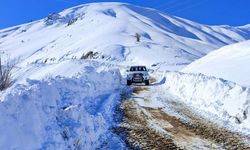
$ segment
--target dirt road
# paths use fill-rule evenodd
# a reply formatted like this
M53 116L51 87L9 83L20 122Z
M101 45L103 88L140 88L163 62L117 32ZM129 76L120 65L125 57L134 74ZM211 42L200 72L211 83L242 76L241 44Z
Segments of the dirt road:
M154 84L150 87L142 86L134 86L132 96L124 101L121 107L121 111L124 113L121 125L116 129L118 134L124 138L131 149L159 150L184 149L198 149L196 150L215 149L250 150L250 146L245 144L245 141L250 141L250 137L243 137L237 133L233 133L226 129L202 117L186 105L179 101L174 100L167 96L162 89L161 85Z

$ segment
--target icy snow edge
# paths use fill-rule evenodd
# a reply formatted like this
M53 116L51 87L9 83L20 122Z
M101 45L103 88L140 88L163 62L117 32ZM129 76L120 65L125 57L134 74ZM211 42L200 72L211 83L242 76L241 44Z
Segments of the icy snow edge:
M113 117L113 113L116 106L119 102L120 96L121 76L119 70L114 70L97 73L95 70L89 72L85 72L82 76L70 78L56 77L45 81L35 80L28 80L26 85L23 84L15 85L0 96L1 100L0 105L0 123L1 121L0 131L1 135L0 140L0 149L42 149L46 150L55 149L61 150L70 149L92 149L101 148L103 142L106 142L108 147L115 149L122 147L122 144L118 138L111 133L110 129L114 124Z
M243 87L232 82L217 78L213 77L206 76L202 74L196 74L176 72L166 72L166 79L167 77L166 85L167 89L174 94L179 97L185 102L199 109L204 110L217 115L222 118L227 119L238 124L242 127L250 128L250 87Z

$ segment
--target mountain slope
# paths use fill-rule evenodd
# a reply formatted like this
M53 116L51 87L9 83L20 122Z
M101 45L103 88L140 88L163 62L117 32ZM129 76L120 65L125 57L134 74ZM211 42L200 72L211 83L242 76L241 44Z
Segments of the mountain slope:
M73 59L79 59L89 51L98 52L97 58L101 61L107 61L124 62L140 64L144 64L149 66L155 64L163 66L169 69L177 70L197 59L205 55L209 52L225 45L245 40L250 39L250 30L246 27L214 26L209 26L203 25L177 17L168 15L153 9L140 7L121 3L93 3L78 6L65 10L58 14L50 14L47 18L26 24L6 29L0 31L0 49L12 58L20 58L22 66L29 64L40 63L59 63L65 60ZM141 34L141 42L136 42L135 33Z
M214 100L217 105L209 105L209 108L215 106L215 114L219 114L224 119L227 111L221 110L223 103L217 103L227 98L231 98L234 94L233 100L224 102L235 108L229 112L235 118L240 113L240 120L245 121L243 127L249 127L249 118L244 118L245 110L250 113L248 105L237 107L229 103L238 98L238 92L242 92L241 102L246 99L248 89L242 88L244 92L240 91L241 87L233 84L225 85L220 82L219 96L213 93L218 92L217 79L209 80L204 76L205 82L199 84L202 80L193 75L182 75L178 73L166 73L165 78L161 71L157 73L157 69L179 70L195 60L218 48L228 44L246 40L250 38L250 31L248 25L240 27L218 26L209 26L203 25L177 17L171 16L153 9L146 8L120 3L93 3L70 8L58 14L51 14L46 18L26 24L6 29L0 31L0 53L2 60L18 58L18 62L13 71L14 85L4 91L0 92L0 117L1 123L0 130L1 134L0 143L0 149L63 149L126 149L125 141L117 136L116 126L123 120L118 105L131 94L132 89L122 86L125 82L120 73L125 71L127 66L143 64L154 67L155 71L151 76L158 76L159 83L152 81L152 89L159 84L159 88L147 92L160 101L164 100L167 110L169 102L162 96L172 90L169 94L169 100L178 102L179 98L174 98L173 94L180 97L185 96L185 102L199 102L200 98L208 104ZM156 104L154 100L145 96L145 103L152 101ZM141 36L140 42L136 42L136 32ZM195 95L198 101L192 101ZM180 109L184 108L177 104ZM188 120L193 119L187 116ZM207 107L208 105L198 105ZM178 115L179 111L174 112ZM153 137L159 142L158 138ZM205 93L200 92L199 89Z
M184 69L181 71L192 73L201 73L206 75L213 76L221 78L235 82L242 85L249 86L250 86L250 77L249 79L250 70L248 66L250 65L250 40L243 42L226 46L220 49L210 53L206 56L194 62L189 65Z

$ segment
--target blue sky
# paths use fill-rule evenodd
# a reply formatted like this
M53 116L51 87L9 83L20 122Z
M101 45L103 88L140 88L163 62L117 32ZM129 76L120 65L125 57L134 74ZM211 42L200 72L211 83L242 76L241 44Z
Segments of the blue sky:
M170 14L178 16L194 21L204 24L215 25L219 25L226 24L234 26L242 25L246 24L250 24L250 0L120 0L120 2L126 2L142 6L152 7L166 12ZM111 1L109 0L47 0L1 0L0 5L0 29L24 23L34 20L40 19L47 16L50 13L55 12L59 12L64 9L80 4L92 2L98 2ZM117 0L110 0L113 1Z

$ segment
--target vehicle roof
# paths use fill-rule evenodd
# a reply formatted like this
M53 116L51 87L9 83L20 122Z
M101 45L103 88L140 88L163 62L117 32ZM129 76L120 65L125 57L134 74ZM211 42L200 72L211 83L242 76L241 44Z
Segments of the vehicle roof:
M147 67L145 66L130 66L133 67Z

